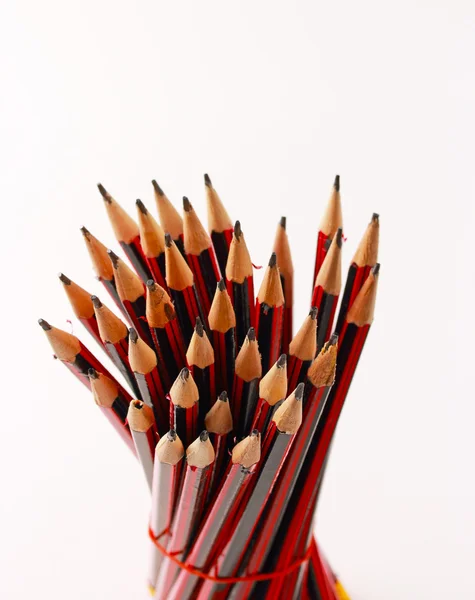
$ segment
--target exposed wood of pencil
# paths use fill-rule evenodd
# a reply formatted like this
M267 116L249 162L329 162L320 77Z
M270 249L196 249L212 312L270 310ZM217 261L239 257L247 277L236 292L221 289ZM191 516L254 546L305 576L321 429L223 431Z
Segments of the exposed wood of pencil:
M289 242L286 230L286 217L282 217L277 227L273 250L277 257L281 279L285 302L285 306L283 320L282 343L281 352L288 353L289 344L293 336L293 309L293 277L294 271Z
M242 505L241 500L255 479L254 473L260 458L260 432L254 431L235 446L232 452L231 463L228 467L218 494L207 514L196 541L193 546L187 560L196 569L207 571L221 545L220 540L226 532L225 524L232 520ZM168 596L168 600L189 600L193 598L200 581L197 577L183 570L179 575Z
M215 460L213 464L210 479L208 497L208 502L213 501L215 493L221 481L222 476L227 465L229 457L228 447L230 440L229 434L233 431L233 423L228 394L224 390L219 396L217 401L211 407L204 419L204 423L206 430L210 433L215 453Z
M199 419L200 427L204 423L204 419L216 396L216 388L215 365L214 351L206 333L200 318L198 316L193 335L186 354L187 364L197 385L199 392L200 403L199 408Z
M133 219L128 214L106 190L103 185L99 183L98 188L103 198L105 207L111 224L116 238L119 242L123 242L127 244L131 243L139 234L139 230L137 225Z
M232 431L233 425L232 416L228 397L226 392L222 392L205 417L205 427L208 432L212 434L216 434L221 436L226 435Z
M119 342L122 340L127 338L128 334L127 326L109 309L103 304L97 296L91 296L95 313L97 319L98 327L101 338L104 343L108 342L114 344Z
M237 283L243 283L246 278L253 276L253 269L251 259L249 253L239 221L237 221L235 225L233 237L229 253L228 260L226 267L226 276L227 280Z
M137 199L136 202L140 236L142 247L147 258L156 258L165 252L164 236L164 232L162 228L149 211L141 200Z
M131 430L138 458L142 466L146 480L150 490L152 492L153 474L153 467L155 448L159 438L156 428L154 414L152 408L140 400L134 400L130 403L128 411L127 421Z
M214 363L214 351L212 346L204 329L203 325L198 317L193 335L187 350L186 356L187 362L189 366L195 366L201 369L208 367Z
M169 395L173 404L182 408L192 408L199 398L198 389L194 380L187 368L183 368L170 390Z
M122 259L120 259L112 250L108 250L108 255L114 270L115 279L119 296L122 302L127 301L134 303L139 297L144 295L144 286L138 275L131 270Z
M248 433L247 429L251 426L258 399L258 382L262 374L262 367L260 354L255 332L254 328L250 328L235 362L235 372L232 397L233 399L232 411L233 415L233 420L238 441Z
M211 240L187 197L183 197L183 225L184 245L186 254L190 254L198 256L204 251L208 249L212 246Z
M378 262L372 270L348 313L346 321L351 324L352 323L359 327L372 324L374 316L375 305L377 290L377 285L379 274L379 264Z
M317 348L317 315L318 311L316 307L312 307L294 338L291 342L289 346L288 375L289 383L289 389L294 389L300 382L305 381L309 367L316 354Z
M225 333L230 329L236 327L236 318L234 309L223 279L218 282L216 291L208 317L210 329L221 333Z
M217 192L213 186L211 180L206 173L204 177L205 181L205 186L207 202L208 220L208 230L210 234L213 232L222 232L233 229L233 224Z
M152 180L157 208L161 225L164 231L170 233L174 242L183 236L183 219L155 180Z
M215 353L217 390L231 391L234 369L234 364L236 348L235 330L236 322L235 314L230 297L227 291L224 279L222 279L218 282L215 294L208 317Z
M275 409L277 408L278 404L284 400L287 394L288 385L287 380L287 364L286 355L282 354L276 362L262 379L259 385L259 399L253 419L252 428L260 431L265 432Z
M236 356L235 369L236 375L244 381L249 382L256 378L260 378L262 374L261 358L259 353L259 349L254 329L251 328L237 357Z
M371 267L375 265L378 259L379 237L380 226L379 221L379 216L377 213L373 213L372 218L358 246L354 256L352 262L359 267L369 266Z

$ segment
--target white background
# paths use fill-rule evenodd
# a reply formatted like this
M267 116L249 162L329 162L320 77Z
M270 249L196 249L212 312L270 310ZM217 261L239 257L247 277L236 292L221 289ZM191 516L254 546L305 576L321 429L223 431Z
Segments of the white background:
M475 597L472 572L475 541L473 462L474 452L473 344L474 116L474 4L468 1L218 2L3 1L0 16L0 127L3 372L1 434L0 597L7 599L145 599L148 499L140 470L81 385L55 360L36 320L40 316L67 330L72 314L56 276L59 269L92 292L104 293L94 279L78 227L84 224L104 242L116 247L95 183L101 181L132 214L136 197L154 210L150 180L155 177L174 202L187 194L205 221L202 175L208 172L233 218L240 218L256 265L268 259L277 219L286 213L297 273L296 325L307 311L316 231L335 173L341 173L347 264L373 210L381 214L381 277L376 319L339 427L318 518L319 540L355 600L426 600ZM88 340L78 323L73 322L73 332Z

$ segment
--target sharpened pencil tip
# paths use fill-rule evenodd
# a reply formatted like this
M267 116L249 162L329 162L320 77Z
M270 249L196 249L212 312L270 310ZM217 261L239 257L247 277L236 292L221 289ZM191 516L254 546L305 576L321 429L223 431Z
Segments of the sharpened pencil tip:
M142 214L146 215L148 214L148 210L140 199L136 199L136 204Z
M372 218L372 222L379 222L379 214L377 213L373 213Z
M168 441L173 442L177 439L177 434L175 430L173 429L172 429L167 432L167 437Z
M148 279L146 283L146 287L151 291L155 291L155 281L152 279Z
M212 187L212 183L210 178L208 174L204 174L204 181L206 186L211 187Z
M136 399L131 402L131 403L134 407L134 408L138 410L142 410L143 406L144 406L144 402L140 400Z
M185 367L180 371L179 376L183 381L189 380L188 379L190 375L190 372L188 368Z
M138 340L138 336L137 331L133 328L129 328L129 342L136 344Z
M228 395L226 391L222 391L218 397L218 400L222 402L228 402Z
M286 354L282 354L278 359L276 362L277 369L278 368L282 368L286 365L287 361L287 358Z
M189 200L185 195L183 198L183 209L187 212L191 211L192 210L192 206Z
M97 186L103 198L106 202L111 203L111 197L110 195L101 183L98 183Z
M250 327L247 334L247 337L249 341L255 341L256 339L256 333L254 327Z
M372 269L371 271L374 277L379 275L380 267L380 263L376 263Z
M337 344L338 342L338 334L334 333L330 336L330 337L327 343L328 343L328 346L333 346Z
M92 367L88 369L88 375L89 379L98 379L99 375L97 371L93 368Z
M282 216L280 220L280 225L285 231L286 229L286 217L284 216Z
M51 325L45 320L40 318L38 321L38 322L40 326L44 331L48 331L52 329Z
M152 181L152 184L155 191L156 192L161 196L164 196L164 192L163 191L154 178Z
M272 268L276 267L277 263L277 258L276 253L273 252L269 260L268 266Z
M310 309L308 317L309 315L311 319L311 320L315 320L317 317L318 312L318 308L315 306Z
M342 246L342 238L343 232L342 228L339 228L336 233L336 243L340 249Z
M303 398L305 386L305 385L302 381L297 387L295 391L295 399L299 401L301 401Z
M225 291L226 290L226 286L224 278L221 278L217 285L217 289L221 292Z
M81 232L86 239L89 239L90 233L88 229L84 226L83 225L80 229Z
M71 284L71 280L63 273L60 272L58 275L59 278L62 283L66 285L70 285Z
M196 317L195 332L196 332L198 336L202 338L204 334L204 329L203 324L200 317Z
M172 245L173 241L171 235L172 234L166 233L165 236L165 244L167 248L170 248Z
M92 302L94 307L100 309L98 308L102 308L103 304L102 303L98 297L94 295L91 296L91 300Z
M111 261L112 264L115 270L116 268L117 270L119 262L119 258L115 253L115 252L109 249L107 252Z
M207 430L203 430L200 434L200 436L199 437L201 442L205 442L208 441L209 437L209 434Z
M336 175L335 178L334 183L334 187L336 191L339 191L340 189L340 175Z
M254 437L258 437L260 436L260 432L256 429L253 429L250 434L250 436Z
M240 238L242 234L241 225L239 220L235 222L234 231L234 235L236 238Z

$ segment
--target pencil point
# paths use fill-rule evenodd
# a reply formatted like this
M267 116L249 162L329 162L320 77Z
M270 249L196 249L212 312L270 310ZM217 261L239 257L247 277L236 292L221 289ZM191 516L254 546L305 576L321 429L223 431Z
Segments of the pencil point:
M185 195L183 198L183 207L186 212L188 212L192 210L192 206L189 200Z
M373 213L372 218L372 222L379 222L379 214L377 213Z
M253 429L251 432L250 436L254 437L258 437L260 436L260 432L256 429Z
M65 275L63 273L59 273L58 276L61 282L66 285L70 285L71 284L71 280Z
M135 344L136 344L138 340L138 336L137 331L133 328L129 328L129 341Z
M44 331L48 331L52 329L51 325L46 321L45 320L40 318L38 321L38 322L40 326Z
M276 362L277 369L278 368L282 368L286 365L287 361L287 358L286 354L282 354L278 359Z
M217 289L221 292L225 291L226 290L226 286L224 278L221 278L217 285Z
M187 381L190 375L190 372L188 368L185 367L180 371L179 376L182 381Z
M88 369L88 375L89 379L98 379L99 377L99 375L95 368L94 370L92 367Z
M234 236L237 238L241 237L242 233L240 221L236 221L234 228Z
M168 441L172 442L176 440L177 438L177 434L175 430L173 429L172 429L167 432L167 437Z
M111 199L110 195L101 183L98 183L97 186L103 198L106 202L111 203Z
M285 231L286 229L286 217L284 216L282 216L280 220L280 225Z
M209 437L209 434L207 430L203 430L200 434L199 438L201 442L205 442L208 441Z
M302 401L304 393L305 385L302 381L297 387L295 391L295 399L299 401Z
M173 240L172 239L171 235L168 233L166 233L165 236L165 243L166 247L170 248L172 245Z
M94 295L92 295L91 298L91 300L95 308L102 308L103 304L102 303L98 297Z
M204 174L204 181L206 186L211 187L212 187L212 183L210 178L208 174Z
M311 319L311 320L315 320L317 317L318 312L318 308L314 306L310 309L308 317L309 315Z
M378 276L379 274L380 267L380 263L376 263L372 269L372 272L373 276Z
M137 207L138 207L142 214L146 215L148 214L148 210L140 199L137 199L136 202Z
M336 242L339 248L343 247L342 246L342 235L343 233L342 228L338 228L336 235Z
M222 402L228 402L228 395L226 391L224 391L218 396L218 400Z
M256 341L256 335L254 327L252 327L248 330L247 337L249 341Z
M336 191L339 191L340 189L340 175L336 175L335 178L334 183L334 187Z
M330 336L330 337L327 343L328 343L328 346L333 346L337 344L338 342L338 334L334 333Z
M115 269L117 269L118 268L119 258L115 253L115 252L109 249L107 252L114 268Z
M197 318L196 316L195 332L196 332L198 336L202 338L204 334L204 329L203 324L199 316Z
M152 182L152 186L153 184L154 189L160 196L164 196L164 192L163 191L158 184L156 180L153 179Z
M273 252L269 260L268 266L272 268L277 266L277 257L276 253Z
M86 239L88 239L90 235L90 233L88 229L84 226L83 225L80 229L81 232Z

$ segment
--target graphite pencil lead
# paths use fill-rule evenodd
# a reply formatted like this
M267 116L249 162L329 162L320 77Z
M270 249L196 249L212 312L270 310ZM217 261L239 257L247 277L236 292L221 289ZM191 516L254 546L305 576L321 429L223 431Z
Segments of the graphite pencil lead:
M379 275L380 265L380 263L376 263L372 269L372 273L375 277Z
M173 242L172 237L170 233L165 233L165 244L167 248L169 248L171 247Z
M342 241L343 231L341 227L338 229L335 237L337 245L338 245L340 249L342 246Z
M107 252L112 264L113 268L117 270L120 258L119 260L119 258L113 250L109 249Z
M204 174L204 181L206 186L212 186L212 183L210 178L208 174Z
M177 434L175 430L173 429L172 429L168 431L167 435L168 441L172 442L176 440L177 438Z
M256 335L254 327L250 327L247 334L248 341L256 341Z
M196 321L195 330L198 336L202 338L204 334L204 329L203 324L200 318L201 317L196 317Z
M134 344L136 344L139 338L139 337L136 330L133 328L129 328L129 341L133 343Z
M279 223L281 227L285 230L286 230L286 216L282 216Z
M226 290L226 286L224 278L221 278L217 284L217 289L221 292L225 291Z
M280 369L281 369L286 366L287 362L287 358L286 354L282 354L278 359L276 362L276 367Z
M245 468L250 468L260 460L261 454L261 438L260 434L257 430L253 430L251 434L235 445L232 451L232 464L239 464Z
M193 209L193 208L189 200L185 195L183 198L183 209L187 212L188 212Z
M226 391L223 391L219 394L218 399L219 401L224 402L228 402L229 400L228 395Z
M271 255L270 260L269 258L268 266L273 268L277 266L277 256L275 252L274 251Z
M372 216L372 221L375 222L379 221L379 214L377 213L373 213Z
M334 183L334 187L336 191L339 191L340 189L340 175L336 175L335 178Z
M201 442L206 442L209 438L209 434L207 430L203 430L200 434L200 436L199 437Z
M108 203L112 202L112 198L105 188L101 183L98 183L97 185L98 189L105 201L110 202Z
M316 320L318 313L318 308L314 306L314 307L311 308L308 314L308 315L311 319L312 320Z
M163 191L159 185L156 180L153 179L152 182L153 187L156 193L160 196L164 196L164 192Z
M241 225L239 220L238 219L235 223L234 228L234 232L233 230L234 235L236 238L240 238L242 234L242 232Z
M136 205L142 214L146 215L148 214L148 211L143 202L139 199L136 200Z
M91 296L91 300L95 308L99 309L103 307L103 305L101 301L97 296L93 295Z
M62 283L69 286L70 284L71 286L71 281L67 276L60 272L58 275L59 278Z
M44 331L48 331L52 329L52 326L45 320L41 318L37 320L40 326Z
M88 377L91 379L98 379L99 375L96 369L95 369L91 367L91 368L88 369Z
M304 392L305 385L302 381L297 387L295 391L295 397L297 401L302 401Z
M334 333L330 336L330 337L327 343L330 346L336 345L338 342L338 338L339 338L338 334Z

